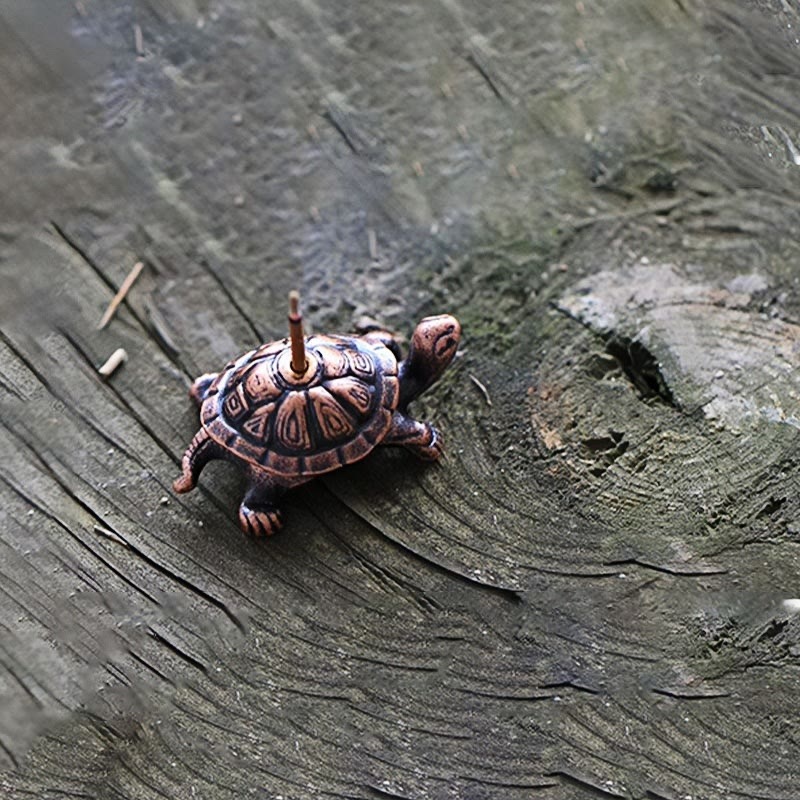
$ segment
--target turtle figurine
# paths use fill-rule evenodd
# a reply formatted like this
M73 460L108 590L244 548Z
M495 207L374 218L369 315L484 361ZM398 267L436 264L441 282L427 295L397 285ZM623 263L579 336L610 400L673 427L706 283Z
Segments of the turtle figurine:
M193 384L189 394L200 408L201 426L182 458L182 474L172 486L177 493L192 491L204 466L212 459L223 459L243 465L249 484L239 508L239 526L247 533L270 536L283 525L277 504L282 492L340 467L361 460L378 445L401 445L423 460L436 461L443 453L441 434L432 424L415 420L408 415L408 404L437 381L455 356L460 338L460 323L450 314L424 318L414 331L408 355L403 361L399 345L387 331L373 331L361 336L312 335L304 338L297 292L290 293L289 337L263 345L229 363L221 372L202 375Z

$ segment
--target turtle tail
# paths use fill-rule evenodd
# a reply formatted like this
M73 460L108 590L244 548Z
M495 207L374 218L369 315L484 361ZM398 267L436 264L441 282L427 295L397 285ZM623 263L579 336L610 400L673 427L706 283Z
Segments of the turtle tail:
M173 488L176 493L183 493L191 491L196 486L200 473L207 463L217 456L217 447L205 428L201 428L192 440L182 458L182 474L173 482Z

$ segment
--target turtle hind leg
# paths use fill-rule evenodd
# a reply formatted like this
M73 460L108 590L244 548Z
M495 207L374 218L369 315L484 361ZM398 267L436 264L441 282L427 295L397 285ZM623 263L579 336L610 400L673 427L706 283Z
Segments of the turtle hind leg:
M210 437L205 429L201 428L192 440L182 459L182 474L173 482L173 490L178 493L185 493L195 488L197 481L202 470L210 460L219 457L218 449L215 443Z
M403 446L421 459L429 461L438 461L444 453L442 435L432 424L418 421L395 411L391 429L381 443L387 445Z
M243 532L257 536L269 536L277 532L283 525L282 515L276 503L280 491L271 483L264 480L263 476L256 477L250 472L250 484L240 505L239 512L239 524Z
M209 388L218 375L217 373L207 373L198 377L193 383L189 391L190 396L196 405L200 406L206 398Z

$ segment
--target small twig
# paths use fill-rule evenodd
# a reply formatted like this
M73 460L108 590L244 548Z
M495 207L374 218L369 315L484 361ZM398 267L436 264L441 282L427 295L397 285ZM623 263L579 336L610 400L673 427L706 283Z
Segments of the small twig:
M412 167L414 174L418 177L423 177L425 173L424 174L424 169L422 164L419 160L413 161Z
M368 240L368 247L370 258L374 261L378 260L377 239L375 229L369 228L367 232Z
M98 368L98 374L105 378L110 377L116 370L119 366L127 360L127 353L123 348L119 348L114 351L104 364Z
M137 56L142 57L145 55L143 40L143 35L141 27L139 24L134 24L134 32L135 48Z
M93 528L95 532L100 534L123 546L127 547L128 543L114 531L97 524L94 524Z
M135 281L136 281L144 267L144 263L140 261L134 265L131 271L125 279L117 293L112 300L106 310L97 328L102 329L107 325L114 315L118 307L122 302Z
M471 380L482 393L487 405L491 407L493 405L487 387L475 376L469 373L469 377Z
M575 220L572 224L573 230L579 231L599 223L612 222L629 222L641 217L645 217L651 214L658 215L666 214L685 204L686 200L682 198L677 200L672 199L663 203L657 203L631 211L616 213L600 214Z
M783 140L792 162L795 166L800 166L800 153L787 132L782 127L778 126L777 129Z

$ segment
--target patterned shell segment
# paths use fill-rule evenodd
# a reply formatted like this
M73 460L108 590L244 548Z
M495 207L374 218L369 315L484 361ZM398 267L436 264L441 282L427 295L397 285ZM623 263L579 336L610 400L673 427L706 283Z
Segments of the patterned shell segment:
M236 456L278 476L289 478L323 473L364 457L381 440L389 429L399 394L396 358L382 345L347 337L313 336L306 338L307 372L299 377L290 369L291 354L288 339L267 344L227 365L211 386L201 409L201 421L212 437Z

